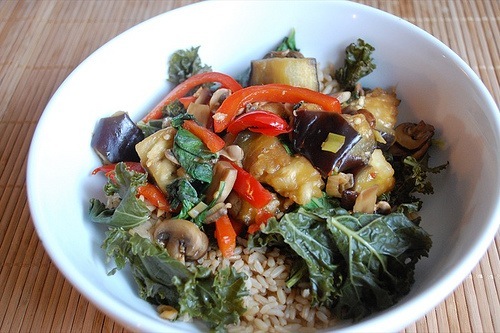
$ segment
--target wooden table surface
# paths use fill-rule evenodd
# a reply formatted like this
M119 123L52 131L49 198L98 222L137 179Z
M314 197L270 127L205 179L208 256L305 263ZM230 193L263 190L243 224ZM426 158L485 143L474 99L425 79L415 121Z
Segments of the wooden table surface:
M63 0L0 0L0 247L0 332L118 332L127 330L102 313L77 292L51 262L35 232L27 203L26 164L29 145L39 118L52 95L61 83L81 61L102 45L120 33L140 22L164 12L195 2L191 1L148 0L140 1L118 0L87 0L83 1ZM500 99L499 79L500 67L499 53L500 37L499 26L500 4L498 0L459 1L389 0L362 0L361 2L394 14L416 24L441 40L462 57L481 78L498 103ZM500 282L499 233L481 261L453 294L425 316L405 329L406 332L500 332L500 311L499 298Z

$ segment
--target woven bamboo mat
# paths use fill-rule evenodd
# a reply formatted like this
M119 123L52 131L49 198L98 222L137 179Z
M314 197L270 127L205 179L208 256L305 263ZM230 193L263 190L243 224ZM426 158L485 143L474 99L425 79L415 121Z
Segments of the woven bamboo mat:
M38 0L32 1L0 0L0 250L0 332L115 332L126 331L122 326L100 312L75 290L57 270L44 250L34 230L26 200L26 160L30 141L41 113L52 95L65 78L79 63L100 46L128 28L155 15L194 2L161 0L137 1L122 0L106 1ZM400 1L366 0L361 2L397 15L425 29L449 46L463 58L482 79L498 103L500 99L499 77L500 67L499 51L500 39L499 24L500 4L497 0L457 1L408 0ZM500 281L499 234L479 264L453 294L423 318L406 328L405 332L500 332L500 310L499 299Z

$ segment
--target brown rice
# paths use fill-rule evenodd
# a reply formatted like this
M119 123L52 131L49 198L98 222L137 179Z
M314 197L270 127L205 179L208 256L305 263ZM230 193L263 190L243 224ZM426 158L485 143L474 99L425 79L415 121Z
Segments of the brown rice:
M248 277L245 284L250 294L243 299L246 312L241 316L239 325L232 325L228 326L228 332L248 333L259 332L314 332L318 329L332 326L334 321L329 310L325 307L311 307L311 292L308 284L304 284L291 288L286 287L286 281L290 272L290 266L287 262L286 257L276 249L259 248L247 249L245 239L238 239L239 244L236 248L232 257L228 258L223 258L219 249L210 251L195 263L211 269L214 272L219 269L232 266L236 271L245 273Z

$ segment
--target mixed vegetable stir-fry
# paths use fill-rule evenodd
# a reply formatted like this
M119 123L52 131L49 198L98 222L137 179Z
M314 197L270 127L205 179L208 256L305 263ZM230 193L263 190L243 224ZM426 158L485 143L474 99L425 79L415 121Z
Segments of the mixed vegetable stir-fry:
M124 111L98 121L91 143L103 164L92 173L103 173L107 180L104 189L107 202L91 199L89 212L91 220L108 226L103 248L116 265L111 274L129 264L139 289L140 296L152 303L170 306L178 313L205 320L212 328L223 330L226 325L236 323L245 310L242 299L247 293L244 274L230 267L213 272L196 262L209 251L220 250L223 257L230 258L240 239L249 247L278 247L293 260L287 284L290 288L305 281L311 285L312 304L327 306L340 318L360 319L375 311L389 307L408 293L413 282L415 265L421 257L427 256L432 244L430 236L419 226L421 201L415 194L434 192L427 175L443 170L446 166L429 167L428 163L434 128L425 122L397 124L399 101L394 90L364 88L359 80L376 69L372 56L374 48L361 39L347 46L344 67L323 74L314 58L305 57L296 46L293 33L262 59L252 60L247 75L237 80L202 63L197 48L181 50L172 55L169 66L169 80L176 85L155 108L135 124Z

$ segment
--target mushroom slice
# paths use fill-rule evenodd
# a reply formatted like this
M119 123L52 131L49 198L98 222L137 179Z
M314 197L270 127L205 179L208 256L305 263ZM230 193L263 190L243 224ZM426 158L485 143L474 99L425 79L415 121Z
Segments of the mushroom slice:
M353 209L354 212L358 212L370 214L375 211L377 197L378 185L374 185L368 188L367 188L360 192L356 199Z
M229 162L220 160L214 165L213 172L213 177L209 187L206 193L207 202L212 202L214 199L218 203L224 202L228 196L232 189L236 180L237 174L237 170ZM221 183L223 183L222 190L221 187Z
M394 155L400 156L411 155L417 159L423 156L431 144L431 140L434 134L435 130L433 126L425 123L424 121L420 121L418 124L414 123L403 123L397 126L395 130L396 143L397 143L391 151Z
M232 92L228 89L224 88L218 88L213 94L210 99L208 104L211 111L215 111L222 103L231 93Z
M241 163L244 157L244 153L242 149L242 148L237 145L227 145L229 146L225 146L219 153L221 157L222 156L233 162Z
M195 224L189 221L181 219L173 219L161 222L156 227L154 231L154 239L165 247L169 255L173 258L181 262L185 262L187 260L196 260L203 256L207 252L209 241L205 233L198 228Z

